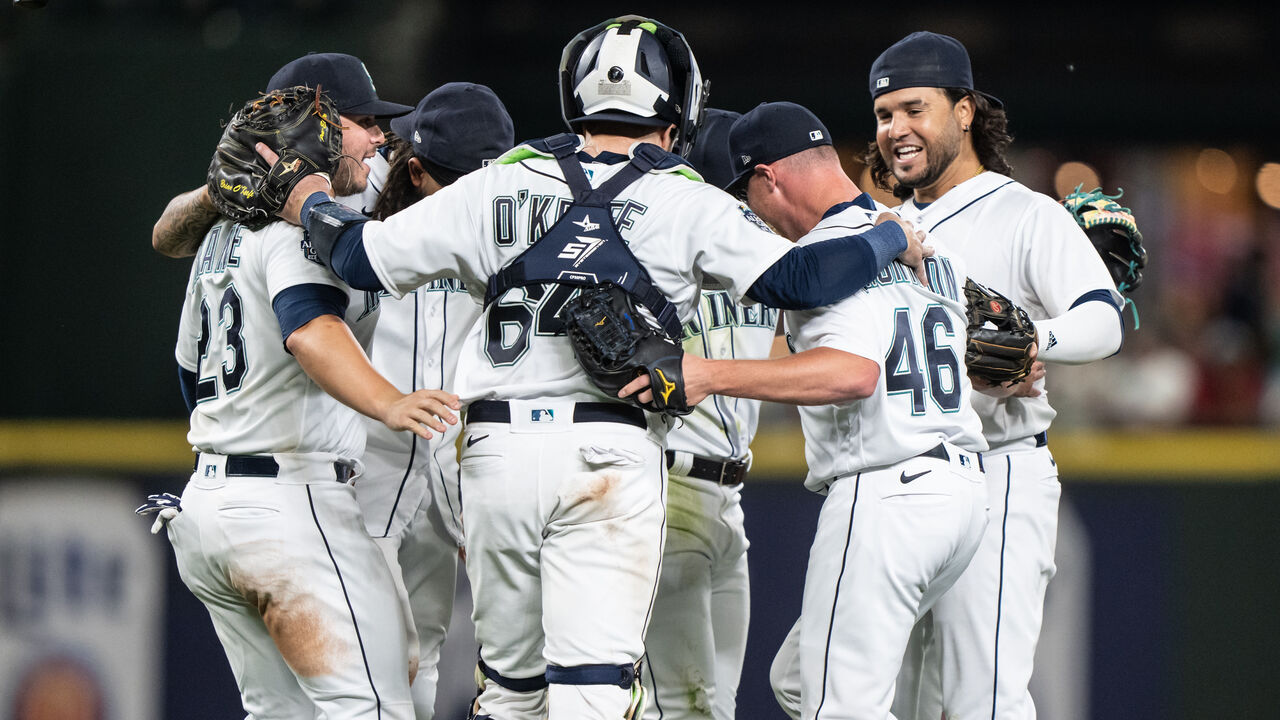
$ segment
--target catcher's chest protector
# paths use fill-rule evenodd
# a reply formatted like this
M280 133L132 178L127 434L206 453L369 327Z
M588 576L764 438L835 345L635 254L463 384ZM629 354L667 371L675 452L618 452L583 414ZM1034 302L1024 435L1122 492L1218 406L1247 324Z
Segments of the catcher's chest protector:
M609 203L622 191L666 158L666 153L653 144L638 144L631 161L597 189L592 188L576 156L577 136L568 133L547 138L545 142L559 163L574 200L551 228L536 242L489 279L485 299L486 307L512 288L551 282L592 288L609 282L618 285L647 308L672 338L681 338L682 330L675 307L653 283L650 276L620 236L613 221Z

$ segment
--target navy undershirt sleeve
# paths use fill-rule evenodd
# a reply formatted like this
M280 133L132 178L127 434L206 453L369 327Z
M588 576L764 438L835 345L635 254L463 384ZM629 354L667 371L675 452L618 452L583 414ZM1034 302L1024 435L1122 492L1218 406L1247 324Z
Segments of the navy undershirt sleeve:
M179 380L181 393L186 406L189 413L193 411L196 404L196 397L198 377L196 372L190 371L179 365Z
M282 335L282 339L286 341L292 333L315 318L329 313L343 319L349 302L347 293L340 288L330 285L312 283L292 286L281 291L273 299L272 304Z
M886 222L860 234L831 239L809 245L794 247L761 275L745 294L752 299L769 307L786 310L802 310L828 305L851 295L872 281L881 270L908 246L901 226L893 222Z
M334 243L329 265L335 274L354 289L376 291L385 290L373 269L364 250L363 243L363 222L358 222L345 228ZM300 221L304 228L309 228L314 208L321 203L332 202L332 198L321 192L315 192L306 199L300 212Z

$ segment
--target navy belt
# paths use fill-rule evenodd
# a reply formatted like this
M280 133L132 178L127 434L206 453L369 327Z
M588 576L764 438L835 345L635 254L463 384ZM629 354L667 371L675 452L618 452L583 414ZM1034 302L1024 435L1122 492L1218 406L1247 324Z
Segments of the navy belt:
M747 463L739 461L721 461L694 455L690 469L684 475L694 478L713 482L722 485L729 486L741 484L745 480L748 470ZM666 453L666 461L669 469L676 463L676 453L668 449Z
M924 457L947 461L951 460L944 443L940 444L924 452L920 453L917 457ZM974 453L977 457L980 470L985 470L983 463L982 453Z
M269 456L245 455L225 455L224 474L228 477L278 477L280 470L279 465L273 457ZM354 467L352 463L338 462L333 462L336 481L344 483L349 481L354 474ZM197 454L194 470L199 470L199 458Z
M596 402L575 402L572 419L573 423L596 422L606 422L626 424L644 429L648 427L643 410L637 407L618 403ZM474 402L469 405L466 415L466 422L489 422L510 424L511 420L510 404L506 401L483 400Z
M1041 447L1045 447L1047 444L1047 431L1045 431L1034 435L1037 448Z

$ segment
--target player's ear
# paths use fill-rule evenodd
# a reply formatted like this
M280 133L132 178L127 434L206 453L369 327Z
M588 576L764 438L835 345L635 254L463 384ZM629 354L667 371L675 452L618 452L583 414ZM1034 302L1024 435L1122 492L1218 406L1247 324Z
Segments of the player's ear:
M971 94L967 94L957 102L953 109L957 122L962 129L967 132L973 123L976 117L976 106L974 98Z
M407 164L410 175L410 179L415 188L422 194L426 180L429 176L424 167L420 159L416 157L410 157Z

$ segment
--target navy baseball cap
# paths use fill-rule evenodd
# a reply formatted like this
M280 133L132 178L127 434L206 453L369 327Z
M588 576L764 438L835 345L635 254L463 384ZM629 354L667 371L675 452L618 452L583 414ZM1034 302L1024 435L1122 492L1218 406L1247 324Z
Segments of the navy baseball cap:
M318 86L331 97L339 113L351 115L369 115L379 118L397 117L412 111L412 107L379 99L371 77L362 61L351 55L339 53L311 53L290 62L277 71L269 81L267 92L302 85L314 88Z
M704 179L707 183L722 188L728 187L734 179L734 172L729 151L729 132L732 125L743 114L722 109L707 108L694 146L687 155L686 160Z
M996 107L1004 107L998 98L974 88L970 58L964 46L953 37L926 31L913 32L888 48L873 63L869 76L870 91L873 99L883 94L905 88L916 87L954 88L964 89L982 95Z
M390 120L391 129L411 144L416 155L435 165L463 174L479 169L488 161L495 159L514 145L514 124L506 109L494 92L484 85L462 82L450 82L434 90L422 99L412 113Z
M759 105L734 122L730 130L728 139L731 165L733 176L730 186L734 186L749 178L756 165L769 164L807 149L833 144L830 133L824 124L807 108L792 102L766 102Z

